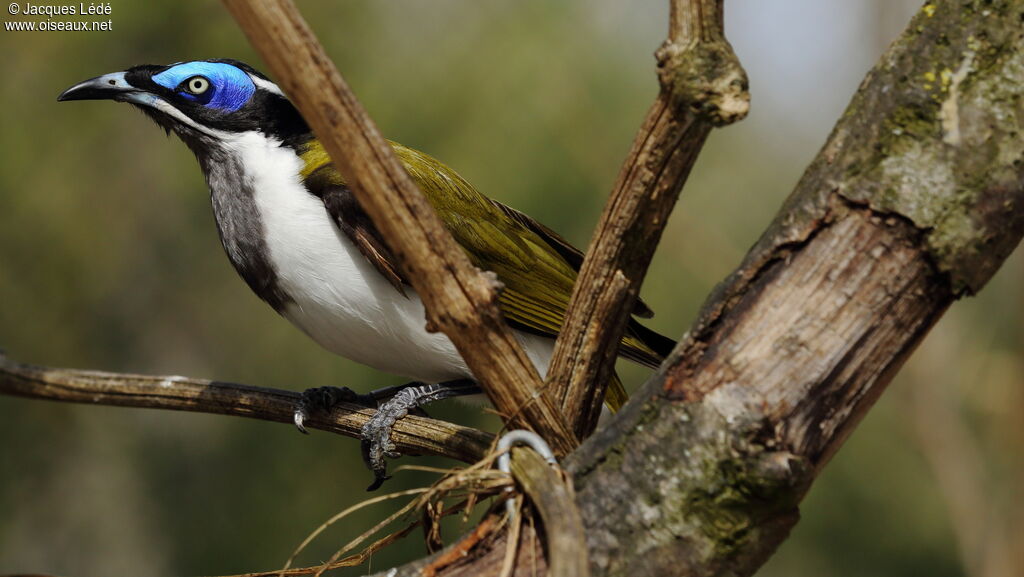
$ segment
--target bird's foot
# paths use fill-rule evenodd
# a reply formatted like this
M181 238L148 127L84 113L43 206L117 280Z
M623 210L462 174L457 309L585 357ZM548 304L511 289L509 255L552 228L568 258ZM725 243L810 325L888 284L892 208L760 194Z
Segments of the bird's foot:
M396 458L400 455L390 437L394 424L409 413L430 402L458 396L477 394L482 391L477 384L469 379L432 384L411 383L403 387L389 399L380 405L375 415L363 426L361 447L364 461L373 474L374 480L366 491L374 491L388 479L386 458Z
M350 402L373 407L376 401L372 393L365 395L359 394L347 387L322 386L324 387L309 388L302 392L300 401L295 407L293 417L294 423L298 430L304 434L308 434L304 424L311 415L317 413L326 413L339 403L344 402Z

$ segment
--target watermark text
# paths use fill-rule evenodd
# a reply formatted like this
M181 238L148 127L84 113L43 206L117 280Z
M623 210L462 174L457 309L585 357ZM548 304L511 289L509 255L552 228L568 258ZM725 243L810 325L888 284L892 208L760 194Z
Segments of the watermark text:
M87 31L113 31L113 21L109 18L100 20L70 19L65 17L82 17L109 16L114 14L110 2L86 2L59 4L39 4L28 2L13 2L8 5L8 15L20 18L16 20L4 20L4 31L15 32Z

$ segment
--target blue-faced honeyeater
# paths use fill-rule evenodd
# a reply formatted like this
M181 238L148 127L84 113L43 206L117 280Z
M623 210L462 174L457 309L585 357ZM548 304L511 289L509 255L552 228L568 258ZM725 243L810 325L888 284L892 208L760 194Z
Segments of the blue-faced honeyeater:
M238 273L261 299L327 350L377 369L413 379L416 383L377 412L380 416L428 401L473 389L471 372L446 336L425 331L424 305L396 265L386 244L297 110L275 84L249 66L231 59L177 63L170 66L142 65L82 82L61 93L59 101L105 99L132 103L169 132L175 132L195 154L207 181L222 245ZM499 299L502 312L540 373L545 374L584 255L561 236L527 215L484 196L448 166L419 151L392 142L395 153L475 266L495 272L504 287ZM657 366L675 343L632 320L620 344L619 355L647 366ZM383 479L383 457L388 452L388 431L369 429L363 435L373 442L371 468ZM340 397L317 388L307 392L295 415L300 430L310 408ZM616 377L607 389L606 404L615 411L626 399L621 383ZM641 301L634 310L635 316L650 317L651 311Z

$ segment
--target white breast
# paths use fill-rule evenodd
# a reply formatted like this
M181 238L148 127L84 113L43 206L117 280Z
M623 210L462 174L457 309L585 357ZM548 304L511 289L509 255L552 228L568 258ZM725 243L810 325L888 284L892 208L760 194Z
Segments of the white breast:
M282 315L325 348L335 353L383 371L426 382L437 382L472 376L447 336L425 332L424 308L421 301L411 288L404 297L369 263L334 223L320 199L309 193L298 179L302 163L292 150L257 133L238 136L229 147L241 162L252 189L264 231L270 262L276 271L279 287L293 300L281 310ZM529 355L542 373L546 371L553 343L550 339L520 333Z

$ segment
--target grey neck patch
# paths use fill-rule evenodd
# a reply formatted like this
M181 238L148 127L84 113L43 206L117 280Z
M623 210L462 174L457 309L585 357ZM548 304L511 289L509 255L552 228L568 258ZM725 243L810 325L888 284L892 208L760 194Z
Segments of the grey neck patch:
M293 299L279 286L277 272L271 263L260 213L255 201L252 183L246 176L241 162L232 155L212 148L197 156L207 180L220 239L229 259L238 273L258 296L279 312Z

